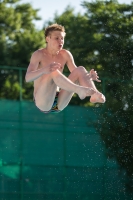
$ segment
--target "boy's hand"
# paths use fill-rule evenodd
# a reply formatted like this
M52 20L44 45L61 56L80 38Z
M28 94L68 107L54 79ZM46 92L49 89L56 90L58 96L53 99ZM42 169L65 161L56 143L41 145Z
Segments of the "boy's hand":
M60 70L61 68L61 64L56 62L52 62L49 66L49 69L50 73L58 69Z
M47 74L51 74L49 73L53 72L58 69L58 70L62 70L60 69L62 68L60 63L54 62L51 63L43 68L43 69L46 75Z
M99 76L97 75L97 71L94 71L94 69L92 69L89 74L91 76L89 77L93 79L92 80L99 82L101 82L101 80L99 80Z

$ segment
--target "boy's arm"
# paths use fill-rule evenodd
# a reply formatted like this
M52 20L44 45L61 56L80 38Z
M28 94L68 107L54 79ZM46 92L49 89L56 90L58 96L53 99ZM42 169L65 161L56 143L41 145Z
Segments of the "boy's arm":
M39 50L37 51L35 51L31 57L30 63L27 70L25 78L26 82L30 82L35 80L41 76L45 74L48 74L56 70L56 69L60 69L60 65L61 64L57 63L54 62L46 66L42 67L39 70L38 68L40 61L41 63L41 58L42 54Z
M76 67L77 69L77 67L74 61L73 55L68 51L66 51L66 61L67 59L66 65L67 65L70 72L72 72Z

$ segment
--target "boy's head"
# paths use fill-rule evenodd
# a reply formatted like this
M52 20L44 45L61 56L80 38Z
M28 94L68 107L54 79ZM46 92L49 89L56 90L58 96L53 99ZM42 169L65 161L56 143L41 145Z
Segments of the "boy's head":
M45 29L45 40L47 36L51 35L51 32L56 31L64 32L64 37L66 35L64 26L57 24L53 24L49 26Z

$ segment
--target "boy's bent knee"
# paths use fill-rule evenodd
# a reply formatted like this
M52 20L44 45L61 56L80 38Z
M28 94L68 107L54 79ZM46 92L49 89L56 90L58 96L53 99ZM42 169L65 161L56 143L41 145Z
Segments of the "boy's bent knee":
M79 65L77 69L80 71L86 72L87 70L84 68L86 67L80 66Z
M75 71L77 73L79 74L77 75L85 74L83 73L88 73L86 69L82 66L80 66L76 68Z

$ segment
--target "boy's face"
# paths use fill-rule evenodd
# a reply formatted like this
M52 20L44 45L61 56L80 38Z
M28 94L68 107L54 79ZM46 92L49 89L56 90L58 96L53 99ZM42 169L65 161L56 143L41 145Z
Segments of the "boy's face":
M63 48L64 42L65 33L60 31L52 31L49 36L46 37L46 40L49 47L55 50L61 50Z

